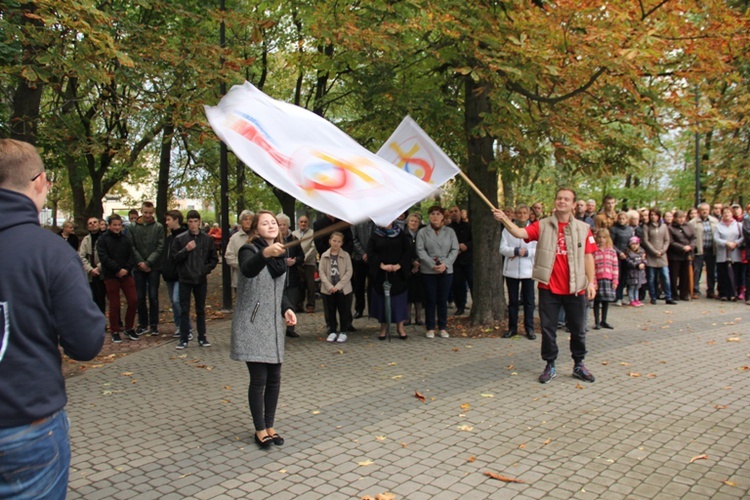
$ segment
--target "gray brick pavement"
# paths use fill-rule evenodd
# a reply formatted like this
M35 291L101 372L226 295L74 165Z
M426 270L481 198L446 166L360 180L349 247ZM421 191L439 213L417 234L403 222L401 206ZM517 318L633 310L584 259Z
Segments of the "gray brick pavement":
M262 451L252 441L252 424L247 406L247 369L228 358L229 322L211 323L209 335L214 347L202 349L192 342L186 351L176 351L173 343L129 355L102 368L67 380L73 454L68 498L355 498L390 491L398 498L743 498L750 492L750 414L745 403L750 395L750 357L750 307L705 300L671 307L611 308L610 321L617 329L589 333L587 365L598 378L592 386L572 378L566 334L560 332L561 353L557 378L545 386L535 380L543 367L537 339L426 339L413 327L408 341L377 342L375 323L362 318L354 323L360 330L342 345L323 342L322 315L301 315L300 339L289 340L276 427L286 438L286 445ZM524 484L506 484L483 475L486 470L523 480ZM423 404L414 397L416 389L428 399ZM708 459L689 460L704 453Z

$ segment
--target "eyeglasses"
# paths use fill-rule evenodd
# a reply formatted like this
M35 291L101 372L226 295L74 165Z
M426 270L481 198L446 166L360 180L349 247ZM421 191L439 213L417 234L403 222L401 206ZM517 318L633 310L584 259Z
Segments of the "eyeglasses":
M31 180L31 182L33 182L37 180L45 171L43 170L34 176ZM48 190L51 186L51 182L47 177L46 182L46 183Z

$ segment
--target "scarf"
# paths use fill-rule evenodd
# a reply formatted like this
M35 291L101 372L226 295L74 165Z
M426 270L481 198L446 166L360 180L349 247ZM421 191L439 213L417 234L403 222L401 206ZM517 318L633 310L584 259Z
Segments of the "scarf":
M277 278L285 273L287 267L283 256L278 257L273 257L266 259L265 258L267 266L272 278ZM252 245L262 254L264 248L268 247L268 243L263 238L257 237L250 244Z
M401 228L396 226L389 229L382 227L376 227L373 231L377 236L384 237L393 238L399 236L402 232Z

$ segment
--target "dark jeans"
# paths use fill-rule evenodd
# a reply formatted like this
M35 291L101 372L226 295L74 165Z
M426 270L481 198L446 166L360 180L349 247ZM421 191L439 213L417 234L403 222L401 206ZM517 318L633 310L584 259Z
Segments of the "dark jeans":
M572 357L575 363L583 362L586 354L584 317L586 312L587 302L585 295L562 295L554 294L550 290L539 288L539 307L542 332L542 340L541 351L542 359L548 362L553 362L557 359L559 351L556 340L558 319L560 309L564 309L566 314L566 324L570 332L570 348Z
M352 293L345 295L340 291L336 293L323 296L324 307L326 308L328 317L329 333L339 332L339 324L337 321L337 311L340 322L341 331L345 331L351 326L352 318L351 308L352 304Z
M619 269L619 273L620 279L616 288L615 301L622 301L626 285L625 284L625 277L627 274L626 260L620 260L618 256Z
M673 260L669 262L669 269L672 294L672 298L678 298L682 300L688 300L692 292L690 289L689 283L690 273L692 272L691 261L686 260L682 261L677 261Z
M737 296L737 285L741 271L741 267L736 263L731 263L731 268L729 262L725 262L723 263L717 263L718 284L717 288L719 297L730 298L730 299Z
M535 305L534 284L533 279L518 279L505 277L509 298L508 310L509 318L509 331L517 332L518 326L519 304L519 287L521 294L524 311L524 326L526 332L533 332L533 318Z
M122 290L125 296L127 304L125 319L125 329L132 329L134 325L137 305L137 296L133 277L129 275L124 277L103 280L107 291L107 299L109 303L109 320L111 333L117 333L121 330L120 321L120 290Z
M0 428L0 498L27 498L64 500L66 496L71 455L69 440L69 423L65 410L61 410L41 422L10 428Z
M652 300L656 300L658 296L658 291L656 285L657 276L661 275L662 281L662 290L664 291L667 301L672 299L671 283L670 280L668 267L646 267L649 290L649 294Z
M453 298L457 309L464 309L467 302L467 284L468 286L468 290L473 290L473 263L470 262L465 264L458 264L454 263L453 268L453 285L452 283Z
M315 265L304 265L302 268L303 290L306 291L306 307L315 307L316 297L315 275L316 267ZM302 303L304 298L301 294L298 306L299 309L302 309Z
M447 304L449 291L453 280L453 274L443 273L441 274L422 274L422 280L424 285L425 299L425 324L427 330L435 330L436 324L435 316L437 311L437 328L443 331L447 325Z
M280 390L281 374L281 364L258 363L254 362L246 362L247 367L250 375L250 382L248 392L248 396L249 406L253 421L254 427L258 431L273 427Z
M180 282L179 286L180 302L180 341L187 344L189 338L190 322L190 299L192 294L195 300L196 314L196 328L198 332L199 338L204 338L206 334L206 320L205 307L207 292L207 283L195 284Z
M102 313L104 313L106 306L106 287L103 280L98 277L93 277L90 283L90 288L92 293L92 297L94 301L99 308Z
M704 249L704 253L701 255L696 255L694 262L694 293L699 293L699 288L702 269L705 263L706 273L707 293L714 293L716 278L716 258L713 249Z
M360 260L358 261L353 261L353 270L352 283L354 295L354 307L355 311L361 314L367 309L366 298L366 294L369 293L368 287L366 286L369 269L369 267L367 263Z
M138 326L144 328L148 326L155 327L159 324L159 302L158 291L161 278L159 270L153 270L149 272L145 272L135 269L134 274L138 304Z

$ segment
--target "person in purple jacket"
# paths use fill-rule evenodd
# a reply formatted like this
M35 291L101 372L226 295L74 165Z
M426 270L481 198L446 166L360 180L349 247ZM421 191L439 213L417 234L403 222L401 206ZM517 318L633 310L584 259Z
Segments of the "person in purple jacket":
M88 282L77 253L62 238L40 227L39 214L44 205L50 185L40 156L32 145L11 139L0 139L0 251L0 263L0 498L30 498L65 499L70 461L69 424L64 408L67 402L61 366L60 346L66 355L76 360L90 360L99 353L104 340L105 318L91 297Z

